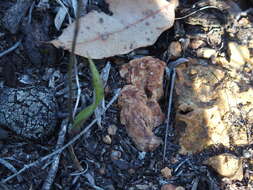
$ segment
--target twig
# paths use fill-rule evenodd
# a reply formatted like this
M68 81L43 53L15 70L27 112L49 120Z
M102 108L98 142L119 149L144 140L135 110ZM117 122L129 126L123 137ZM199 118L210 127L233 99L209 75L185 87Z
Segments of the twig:
M72 117L74 118L76 114L78 106L80 100L81 90L79 80L78 74L77 61L75 56L75 62L74 67L75 77L77 88L77 97L75 105L73 112L73 116Z
M68 68L68 77L69 95L68 103L69 119L70 123L73 124L73 110L72 99L73 95L72 86L72 76L73 68L75 61L75 52L76 44L79 28L79 23L80 11L80 7L81 1L79 1L78 6L77 12L77 16L75 24L74 34L73 38L71 51L70 62Z
M208 6L202 7L201 8L186 15L181 17L176 17L175 20L179 20L184 19L197 13L203 10L208 9L219 9L220 10L218 7L214 6L210 6L212 5Z
M13 51L21 44L21 40L20 40L13 45L13 46L6 50L0 53L0 58L9 53Z
M29 24L31 24L32 18L32 12L34 8L35 4L35 2L34 0L29 10L28 23Z
M55 176L57 172L59 164L61 153L61 152L54 156L52 164L50 170L46 179L43 185L42 190L50 190L55 178ZM68 124L67 120L63 120L62 124L61 125L61 130L60 130L58 138L56 147L55 148L56 150L62 147L64 143L66 133Z
M66 149L66 148L74 143L83 135L88 131L89 131L92 126L97 122L97 119L94 119L87 127L82 130L79 134L74 137L66 144L59 149L37 160L36 161L24 166L24 167L14 174L0 181L3 183L5 183L10 180L17 176L25 171L30 168L38 165L42 162L43 162ZM107 105L105 111L104 109L104 113L106 112L109 107L113 104L118 97L120 93L120 89L117 89L114 96L111 100Z
M2 164L3 165L14 173L18 172L17 171L15 167L7 161L4 159L0 158L0 164ZM18 176L18 182L21 182L22 180L21 176Z
M175 83L175 79L176 73L175 69L178 65L189 61L189 60L184 58L180 58L175 61L170 63L169 64L169 70L167 75L169 75L170 81L170 86L169 84L170 89L169 90L169 94L168 99L169 97L167 113L166 124L166 128L164 144L163 159L163 163L165 160L167 148L168 132L170 127L171 121L172 104L173 98L173 94Z
M170 88L169 95L168 108L167 112L166 127L165 137L164 144L163 159L163 163L165 160L167 148L167 146L168 132L170 127L171 117L172 105L173 95L175 80L175 70L174 68L169 72L171 72L170 75Z
M72 81L73 67L76 63L76 57L74 53L75 53L76 43L79 30L79 25L80 9L81 1L79 1L78 4L77 15L76 19L74 32L73 37L72 46L71 50L70 61L68 69L68 79L69 93L68 104L69 120L71 124L72 126L74 122L74 117L72 101L73 93L72 85ZM71 144L68 148L70 156L76 168L80 171L84 170L83 169L80 163L75 154L74 149L72 145ZM72 134L70 134L70 137L72 137Z

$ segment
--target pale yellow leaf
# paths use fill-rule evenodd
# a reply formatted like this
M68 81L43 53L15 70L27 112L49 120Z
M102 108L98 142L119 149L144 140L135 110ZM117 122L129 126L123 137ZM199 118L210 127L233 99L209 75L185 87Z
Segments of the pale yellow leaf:
M110 16L102 12L93 11L80 18L80 28L77 40L77 44L75 52L78 55L85 57L89 57L93 59L99 59L116 55L128 53L134 49L151 45L155 42L161 33L173 26L175 16L174 11L178 3L178 0L173 0L169 1L163 0L107 0L110 11L114 14ZM61 47L70 51L72 45L73 35L75 24L74 22L65 29L60 37L52 42L56 47Z

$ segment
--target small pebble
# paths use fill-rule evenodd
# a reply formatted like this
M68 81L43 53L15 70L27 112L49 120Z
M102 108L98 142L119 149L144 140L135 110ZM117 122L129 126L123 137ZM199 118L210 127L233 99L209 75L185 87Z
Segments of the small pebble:
M102 168L98 168L100 169L98 170L100 175L105 175L106 173L105 167L100 167Z
M135 170L132 168L131 167L128 171L129 174L131 175L135 174Z
M162 176L166 178L166 179L170 179L172 176L172 174L170 173L172 173L170 168L166 167L162 169L161 172Z
M117 160L121 158L121 152L116 150L112 150L111 155L111 159L113 160Z
M190 72L191 75L196 75L198 72L199 71L195 69L191 69Z
M115 125L110 125L107 130L108 134L113 136L116 135L117 130L117 126Z
M111 144L112 142L111 137L108 135L107 135L103 137L103 142L107 144Z

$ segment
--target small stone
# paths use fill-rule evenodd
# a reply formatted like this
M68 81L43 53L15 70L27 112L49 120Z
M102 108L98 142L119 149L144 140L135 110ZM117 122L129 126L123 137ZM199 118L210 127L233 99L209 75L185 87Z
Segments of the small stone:
M199 72L195 69L193 67L190 71L191 76L192 75L195 75Z
M205 163L213 167L221 176L229 178L235 180L242 180L243 178L243 174L242 161L238 158L233 155L224 153L226 154L224 154L220 155L209 158Z
M162 169L161 172L162 176L168 179L170 179L172 177L171 170L170 168L166 167Z
M103 142L107 144L111 144L112 142L111 137L108 135L107 135L103 137Z
M131 175L135 174L136 171L132 168L131 167L128 171L129 174Z
M111 155L111 159L113 160L117 160L121 158L121 152L116 150L112 150Z
M196 51L198 52L196 52L198 57L208 59L215 55L216 54L216 50L215 49L207 48L201 48Z
M116 135L117 130L117 126L115 125L110 125L107 130L108 134L113 136Z
M100 167L102 168L99 168L98 172L99 170L99 174L104 175L106 174L106 171L104 167Z
M169 46L169 54L170 54L172 59L175 59L181 56L182 48L180 43L175 41L173 42L171 42Z

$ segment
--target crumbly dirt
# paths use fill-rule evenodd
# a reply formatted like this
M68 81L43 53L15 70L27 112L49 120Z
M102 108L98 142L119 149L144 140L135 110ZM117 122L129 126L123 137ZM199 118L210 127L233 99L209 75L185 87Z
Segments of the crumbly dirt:
M188 190L217 190L246 190L253 189L253 144L237 145L229 147L219 144L213 144L191 154L181 154L178 133L173 127L169 128L168 133L166 156L163 161L163 144L153 151L145 153L138 150L131 138L127 134L126 129L120 122L120 108L116 101L108 110L102 118L101 126L95 125L82 137L73 146L77 157L84 168L87 167L87 173L80 175L74 175L77 171L67 151L63 152L52 188L58 190L91 190L95 189L114 190L160 190L164 184L172 184L176 186L181 186ZM0 0L0 54L20 40L22 43L13 51L0 58L0 94L4 88L14 88L14 89L35 87L42 88L51 88L58 105L57 112L57 121L53 120L54 132L43 141L35 141L19 135L6 127L0 127L0 179L4 179L13 174L12 170L3 165L1 159L7 161L18 170L30 163L54 151L61 123L68 115L67 67L69 63L69 53L61 49L57 49L46 43L58 37L62 30L57 31L54 25L54 18L59 7L56 0L44 5L38 0L34 4L30 1L14 0L9 1ZM252 57L253 47L253 38L252 34L253 16L252 11L237 17L239 13L253 6L253 2L245 0L235 0L230 2L201 0L202 1L182 0L175 16L179 18L189 14L207 5L216 6L220 9L212 8L198 11L185 19L177 19L173 28L163 33L154 45L136 50L126 55L117 56L102 60L95 60L98 70L102 70L109 60L112 66L107 84L105 88L105 103L109 102L117 88L122 88L127 82L120 76L119 72L122 65L135 58L146 56L152 56L160 59L167 63L179 57L194 58L199 63L206 69L205 64L211 65L216 63L215 56L220 55L228 59L228 43L232 41L248 47ZM35 189L41 189L50 169L50 163L47 161L29 169L6 183L0 183L0 189L16 189L20 190ZM243 171L243 180L234 180L220 176L215 170L204 163L210 158L224 153L244 158L242 165ZM91 104L93 92L90 73L86 60L78 56L78 72L82 93L78 111ZM242 92L244 87L253 88L253 78L252 65L242 65L244 70L236 74L248 79L246 86L242 80L237 83ZM90 1L84 11L97 10L111 13L104 1ZM159 101L162 111L166 114L168 102L168 80L165 76L164 85L164 97ZM158 138L165 139L165 124L157 126L153 132ZM203 57L197 54L198 48L208 48L216 51ZM170 53L170 43L180 42L180 52ZM241 126L247 118L230 115ZM161 171L166 167L172 172L169 178L165 177ZM172 118L172 127L177 113L177 108L174 104ZM108 133L108 128L113 125L117 127L115 134ZM10 28L6 23L11 22L11 17L15 17L16 21ZM85 122L84 126L88 125L94 118L94 115ZM6 109L11 110L8 106L0 105L0 108ZM252 130L252 125L244 125L248 130ZM63 24L62 28L66 27L68 23L67 18ZM36 114L31 114L35 122ZM69 14L74 15L72 9ZM0 114L6 111L1 109ZM23 6L17 6L17 2ZM78 96L74 93L74 99ZM178 99L176 94L174 100ZM194 2L196 6L192 8Z

